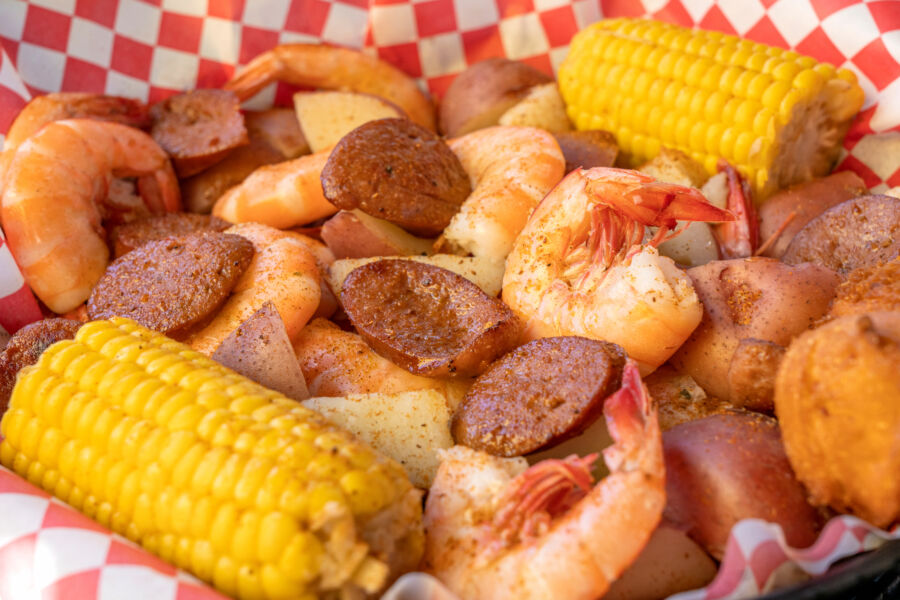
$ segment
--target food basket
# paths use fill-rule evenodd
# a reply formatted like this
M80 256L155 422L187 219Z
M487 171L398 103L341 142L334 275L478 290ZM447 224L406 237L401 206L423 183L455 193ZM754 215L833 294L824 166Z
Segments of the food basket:
M416 77L438 99L456 75L473 62L496 55L519 59L548 73L554 72L566 54L569 41L578 30L604 17L645 16L682 25L717 30L807 54L855 72L866 95L865 105L848 132L837 170L854 170L873 192L900 186L900 0L823 0L187 0L0 0L0 134L4 133L23 106L34 95L54 91L82 91L114 94L152 101L195 87L219 87L255 55L280 43L317 42L365 49ZM19 600L39 588L46 598L221 598L215 591L120 539L0 467L0 599ZM735 531L718 580L706 590L679 595L680 599L752 597L775 586L806 579L804 568L815 578L759 596L767 600L829 598L888 598L900 596L900 543L897 532L884 532L846 516L831 522L833 540L821 546L815 560L786 549L781 533L765 523L750 523L747 530ZM42 315L0 236L0 327L11 332ZM252 108L289 103L293 88L279 84L267 88L247 105ZM100 545L92 556L77 549L86 535ZM395 588L393 598L414 597Z

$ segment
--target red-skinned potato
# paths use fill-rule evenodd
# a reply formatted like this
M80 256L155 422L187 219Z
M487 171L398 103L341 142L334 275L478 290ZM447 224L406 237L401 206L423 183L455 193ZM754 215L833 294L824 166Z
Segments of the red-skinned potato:
M617 579L613 582L607 593L603 596L603 600L657 600L684 591L704 587L715 577L717 570L716 564L703 549L683 532L666 524L661 524L654 532L635 562Z
M840 279L836 272L814 264L786 265L775 259L757 257L713 262L687 270L704 310L701 323L670 361L677 370L691 376L709 394L721 400L731 401L728 373L734 352L741 339L752 338L787 346L791 339L810 327L826 313Z
M450 85L439 107L439 125L441 132L450 137L456 137L475 130L497 124L500 116L515 104L524 98L533 86L553 82L552 77L524 63L506 58L494 57L474 64L458 75Z
M663 433L667 505L663 516L664 522L683 530L717 559L722 559L731 527L744 518L759 518L782 525L788 544L805 549L815 541L823 523L822 515L807 502L807 492L796 478L785 453L778 424L773 418L749 412L736 412L716 415L679 425Z
M808 222L826 210L846 200L866 193L865 182L852 171L844 171L825 177L792 186L766 199L759 208L760 234L760 242L765 242L783 228L777 239L764 251L762 255L777 258L782 256L793 238Z
M390 222L370 216L357 209L350 211L340 211L323 224L320 235L337 259L350 258L363 258L377 256L397 256L422 255L430 253L434 240L416 237Z
M212 355L211 358L260 384L277 391L298 402L307 399L309 395L303 373L294 353L283 322L273 303L267 301L263 306L244 321L223 341Z

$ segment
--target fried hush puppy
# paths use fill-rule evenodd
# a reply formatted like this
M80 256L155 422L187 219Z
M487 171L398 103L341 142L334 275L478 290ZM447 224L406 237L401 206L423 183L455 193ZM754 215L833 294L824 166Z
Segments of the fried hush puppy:
M856 515L879 527L888 527L900 518L900 379L900 312L890 311L840 317L795 339L789 347L778 371L775 388L775 408L782 430L786 451L798 478L807 486L813 503Z

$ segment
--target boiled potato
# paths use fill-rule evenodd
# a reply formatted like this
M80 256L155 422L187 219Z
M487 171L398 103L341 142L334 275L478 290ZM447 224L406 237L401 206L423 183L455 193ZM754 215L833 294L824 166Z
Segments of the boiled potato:
M451 413L443 395L433 389L389 394L374 393L350 395L346 397L316 397L305 400L303 405L320 413L335 424L349 431L378 450L403 465L414 485L423 488L429 487L440 463L436 450L449 448L454 445L449 428Z
M702 320L689 339L672 357L671 364L681 372L690 375L709 394L721 400L730 401L732 395L727 374L735 351L741 339L753 338L786 346L792 338L809 328L826 313L839 281L838 275L829 269L812 264L786 265L773 258L753 258L715 261L687 270L703 308Z
M633 564L612 584L608 592L603 596L603 600L658 600L679 592L704 587L715 577L717 569L716 564L702 548L682 531L663 523L654 532L647 544Z
M340 211L323 224L320 236L338 259L389 256L421 255L429 253L434 240L417 237L388 221L371 216L358 209L347 211Z
M533 86L554 82L550 76L522 62L505 58L494 57L473 64L457 76L447 90L439 106L438 114L440 131L449 137L457 137L484 127L496 125L501 115L524 98Z
M540 128L554 133L571 131L572 125L566 113L565 105L555 82L533 86L524 98L515 104L500 116L497 124L505 126L519 126Z
M357 127L369 121L386 118L401 118L406 116L402 109L384 98L364 93L345 91L314 91L310 92L299 92L294 95L294 102L298 122L312 152L319 152L337 144L342 137Z
M823 523L819 513L807 502L806 491L795 476L786 456L777 422L772 418L748 412L735 412L715 415L679 425L663 433L663 450L665 459L667 504L663 515L664 521L681 529L718 559L722 558L732 526L744 518L761 518L781 525L790 546L805 548L815 541Z

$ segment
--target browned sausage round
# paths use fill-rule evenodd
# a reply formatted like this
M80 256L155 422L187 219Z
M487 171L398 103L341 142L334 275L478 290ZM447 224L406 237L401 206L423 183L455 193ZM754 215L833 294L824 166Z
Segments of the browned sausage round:
M232 225L228 222L213 216L188 213L167 213L163 215L150 217L115 227L110 231L110 238L114 257L117 258L136 248L149 242L163 239L169 237L188 234L197 231L214 231L221 232Z
M574 336L540 338L517 348L496 361L487 371L477 378L454 416L451 431L457 443L500 456L518 456L552 446L579 434L601 415L604 399L619 388L625 361L625 351L615 344Z
M293 108L274 108L264 111L246 111L244 115L249 143L233 150L224 159L201 172L181 182L182 200L187 211L206 214L210 212L215 202L227 189L240 183L255 170L262 166L279 162L309 153L309 147L301 131Z
M521 332L521 322L503 302L484 293L476 284L446 269L414 261L393 259L372 262L353 269L342 284L341 302L352 324L371 347L384 356L413 373L431 376L449 375L475 375L484 371L491 362L514 347Z
M231 92L223 90L202 89L176 95L151 106L150 113L153 122L151 134L155 140L171 157L178 176L182 178L195 174L223 159L231 150L248 142L248 137L237 97Z
M851 199L833 207L809 222L794 238L781 259L788 264L811 262L845 273L857 268L874 265L892 260L900 254L900 199L883 195L869 195Z
M390 221L418 235L435 237L443 230L471 192L470 180L459 160L442 140L426 129L407 119L394 118L371 121L350 132L336 145L323 169L321 178L325 197L336 206L345 210L358 208L369 215Z
M780 231L777 238L768 247L762 255L777 258L781 257L796 234L810 221L826 210L851 198L865 194L867 190L862 179L851 171L843 171L828 176L792 186L775 194L764 201L759 208L759 233L761 242L766 242Z
M5 412L16 381L17 374L22 368L36 363L43 351L52 344L60 340L74 338L75 334L82 323L74 320L59 318L50 318L26 325L13 335L4 349L0 354L0 418Z
M241 235L205 231L149 242L113 261L93 290L87 304L89 319L100 319L118 316L130 318L147 327L177 338L185 335L190 327L200 322L222 304L249 264L254 252L252 243Z

